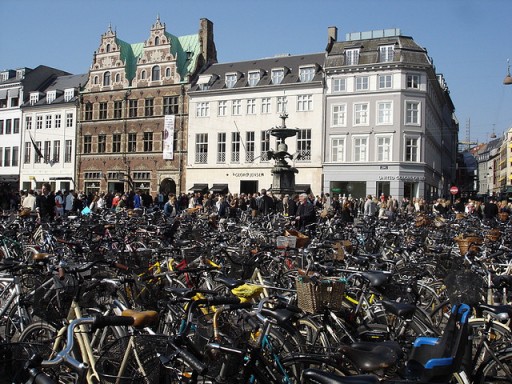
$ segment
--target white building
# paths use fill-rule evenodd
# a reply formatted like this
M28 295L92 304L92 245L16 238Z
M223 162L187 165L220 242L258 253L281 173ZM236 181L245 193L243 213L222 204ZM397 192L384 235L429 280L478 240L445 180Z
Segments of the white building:
M299 171L295 178L298 190L311 191L316 194L322 193L322 130L324 114L323 98L324 84L322 67L325 55L321 53L295 56L282 56L256 60L212 65L200 75L196 85L189 90L189 126L188 137L187 190L240 193L249 193L271 188L273 179L271 171L274 161L269 158L268 151L277 149L276 138L269 135L268 129L282 125L281 114L287 113L286 127L298 129L297 136L286 139L289 154L294 155L293 164Z

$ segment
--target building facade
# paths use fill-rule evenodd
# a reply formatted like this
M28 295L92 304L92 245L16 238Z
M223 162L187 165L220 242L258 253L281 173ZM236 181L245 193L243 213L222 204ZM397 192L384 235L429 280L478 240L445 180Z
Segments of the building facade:
M23 113L21 136L21 153L20 178L21 190L40 189L43 182L50 182L54 190L70 190L75 188L76 126L79 108L78 99L80 89L87 81L88 75L78 75L58 76L55 81L42 91L30 92L29 101L23 104L21 108Z
M167 32L165 26L158 18L150 30L148 39L142 43L130 44L119 39L116 32L110 28L102 35L99 48L94 54L87 84L80 97L81 108L78 139L77 172L78 188L88 193L102 191L118 192L139 189L154 195L160 191L165 193L182 191L185 180L186 139L188 123L188 100L187 95L190 82L194 80L198 72L206 66L216 61L216 52L213 37L213 25L208 19L201 19L199 33L178 37Z
M296 130L296 135L285 140L292 165L299 171L295 178L297 189L320 194L322 182L322 127L324 114L323 101L324 82L323 69L324 53L293 56L283 56L240 62L225 63L212 65L201 74L189 93L190 116L189 123L187 170L187 191L201 191L241 193L251 193L265 189L272 189L273 176L271 171L274 164L270 154L277 149L277 139L270 134L270 128L283 126L281 116L288 115L285 124L287 128Z
M347 34L345 41L337 42L337 27L329 27L328 32L328 42L325 65L326 90L325 95L324 174L323 191L358 197L385 194L400 198L424 197L428 199L446 195L455 178L454 164L457 151L458 126L448 88L442 76L437 73L425 49L417 45L411 37L404 36L396 29Z

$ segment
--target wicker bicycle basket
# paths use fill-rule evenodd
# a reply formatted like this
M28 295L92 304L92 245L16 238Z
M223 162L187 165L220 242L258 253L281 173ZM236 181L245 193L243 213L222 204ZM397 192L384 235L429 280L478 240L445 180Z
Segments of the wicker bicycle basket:
M341 309L345 287L345 282L340 280L321 280L315 281L307 276L301 276L296 279L296 283L298 306L304 311L310 313L316 313L325 308L336 310Z
M465 255L469 251L479 252L479 246L483 244L483 239L481 236L473 235L460 235L456 237L455 236L454 241L458 244L461 255Z
M501 236L501 232L499 229L495 228L491 229L490 229L485 236L485 239L491 242L495 242L499 240Z

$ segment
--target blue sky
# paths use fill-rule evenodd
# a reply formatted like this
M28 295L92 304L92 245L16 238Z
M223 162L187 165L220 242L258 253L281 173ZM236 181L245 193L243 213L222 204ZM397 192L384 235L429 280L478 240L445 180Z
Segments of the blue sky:
M338 26L338 41L344 40L346 33L399 27L403 35L411 36L420 45L426 48L438 72L443 74L447 82L460 124L459 140L466 140L469 125L471 141L487 142L493 131L499 135L512 125L512 85L504 86L502 82L507 70L507 58L512 59L512 1L508 0L262 0L254 1L228 0L2 0L2 32L0 36L0 69L12 69L22 67L35 67L40 64L51 66L76 74L87 72L102 35L110 23L117 32L118 37L129 43L142 42L148 38L151 26L159 15L168 32L178 36L197 33L200 18L209 18L214 24L214 34L219 62L242 61L288 53L299 54L323 52L327 42L327 30L329 26Z

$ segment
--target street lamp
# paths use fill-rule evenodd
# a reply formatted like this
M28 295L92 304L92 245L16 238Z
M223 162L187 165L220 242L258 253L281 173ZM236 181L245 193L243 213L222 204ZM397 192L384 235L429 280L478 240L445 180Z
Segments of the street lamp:
M510 66L509 59L507 59L507 74L503 81L503 84L507 85L511 85L512 83L512 77L510 73Z

